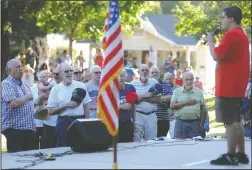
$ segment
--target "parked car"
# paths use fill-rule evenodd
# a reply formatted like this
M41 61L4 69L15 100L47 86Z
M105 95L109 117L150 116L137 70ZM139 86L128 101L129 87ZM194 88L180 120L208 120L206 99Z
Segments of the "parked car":
M131 68L129 67L125 67L125 69L127 73L127 77L126 82L131 82L131 81L136 79L139 78L138 69Z

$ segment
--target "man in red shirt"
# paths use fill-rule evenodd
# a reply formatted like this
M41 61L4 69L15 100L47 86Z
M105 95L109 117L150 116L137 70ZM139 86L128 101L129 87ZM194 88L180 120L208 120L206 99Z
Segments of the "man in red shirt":
M242 104L242 99L245 95L246 86L249 78L249 41L247 36L244 31L240 26L242 15L241 9L235 6L224 8L221 14L221 26L222 30L226 32L221 41L218 47L214 47L214 36L212 32L207 36L207 40L209 47L211 55L217 63L216 70L216 78L215 83L216 93L215 91L216 98L215 102L216 114L216 122L223 122L226 126L226 132L228 152L227 154L224 154L215 160L211 160L211 164L218 165L237 165L240 163L248 164L249 162L248 156L245 154L244 143L244 132L241 124L240 115L240 111ZM238 152L236 154L236 148Z

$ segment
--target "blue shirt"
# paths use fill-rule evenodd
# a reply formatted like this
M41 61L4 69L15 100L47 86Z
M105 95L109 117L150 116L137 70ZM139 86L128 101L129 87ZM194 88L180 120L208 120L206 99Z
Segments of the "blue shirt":
M91 102L88 103L89 106L97 106L97 103L95 99L97 99L98 95L99 86L95 83L91 82L93 81L88 81L90 82L86 83L86 87L90 98L91 98ZM89 109L89 112L90 118L96 118L97 110L98 109Z
M167 70L163 70L166 72L164 73L168 72L174 75L174 70L175 70L174 66L169 67ZM167 66L171 64L171 62L166 61L164 65L165 66Z
M136 90L134 86L130 84L126 83L125 84L125 89L120 89L120 104L125 104L126 102L126 96L128 92L136 92ZM128 111L124 110L119 109L121 110L120 111L119 120L131 120L132 118L133 111L132 109Z
M25 96L29 91L27 87L20 81L15 79L11 76L7 76L9 77L3 81L2 84L2 102L1 100L2 106L2 128L1 130L3 131L9 128L17 129L22 130L31 130L35 131L34 114L34 104L33 100L27 101L21 106L17 108L11 108L8 103L12 100Z
M156 113L158 120L168 120L169 118L168 107L169 109L169 103L165 104L159 103L157 105L157 109ZM159 85L160 83L163 88L162 96L166 96L168 95L172 96L173 92L171 86L170 88L170 84L164 81L160 80L159 81Z

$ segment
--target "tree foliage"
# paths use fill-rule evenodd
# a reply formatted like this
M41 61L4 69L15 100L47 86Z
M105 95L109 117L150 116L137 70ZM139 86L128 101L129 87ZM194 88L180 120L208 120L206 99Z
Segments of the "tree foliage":
M107 1L46 1L46 2L43 8L37 12L33 13L30 17L37 17L37 25L43 30L53 33L65 33L69 39L69 52L71 56L72 42L75 40L81 40L87 38L95 42L100 41L103 34L103 30L106 12L109 2ZM140 24L140 16L147 11L151 11L151 7L157 4L152 2L142 1L119 1L120 5L121 24L124 31L128 33L132 33L132 30Z
M248 37L251 37L251 28L252 24L251 15L252 4L251 1L200 1L192 3L189 1L180 1L178 5L172 10L172 13L176 16L179 21L175 28L176 30L176 34L179 35L194 35L199 38L204 34L211 31L220 25L220 17L222 9L228 6L234 5L240 7L243 13L243 16L242 25L245 29L248 34Z
M24 40L28 43L30 39L32 39L36 36L42 36L46 34L46 32L40 30L36 25L36 20L34 19L29 19L25 17L25 9L30 12L37 11L43 6L44 0L37 1L23 0L9 1L11 0L2 0L1 3L1 43L1 57L2 55L1 63L2 79L4 78L5 68L7 61L12 58L19 52L20 52L21 46L21 41ZM17 50L13 51L14 47ZM12 42L12 44L9 43Z

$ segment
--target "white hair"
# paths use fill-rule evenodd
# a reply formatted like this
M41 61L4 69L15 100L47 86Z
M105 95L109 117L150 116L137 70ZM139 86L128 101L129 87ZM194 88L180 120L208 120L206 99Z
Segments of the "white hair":
M187 75L190 75L194 77L193 73L189 71L187 71L183 73L182 76L183 80Z
M100 66L96 65L93 65L90 69L90 73L93 73L94 70L97 69L101 70Z
M6 67L7 71L13 68L14 67L14 63L21 60L16 59L12 59L8 61Z
M127 77L127 73L126 69L123 68L121 72L122 73L124 73L125 77Z
M159 68L156 66L152 66L150 69L150 70L155 69L159 70L157 71L160 72Z
M164 75L163 79L167 79L170 75L173 79L174 77L174 75L172 73L168 72L167 71Z

